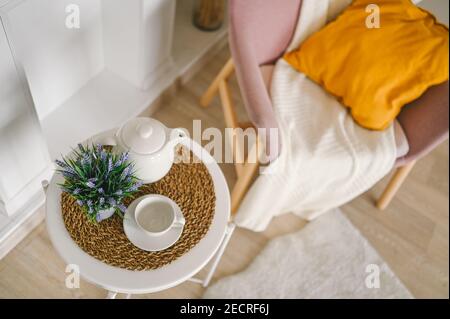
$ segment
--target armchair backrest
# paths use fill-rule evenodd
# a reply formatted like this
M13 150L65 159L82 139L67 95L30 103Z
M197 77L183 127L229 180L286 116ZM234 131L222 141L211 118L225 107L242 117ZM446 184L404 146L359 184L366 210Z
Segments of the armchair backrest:
M301 0L229 0L229 41L236 73L243 99L250 120L257 128L266 128L266 134L269 134L270 128L276 128L277 124L271 101L264 83L259 67L261 65L275 62L284 52L288 46L295 31L301 7ZM281 145L280 138L277 143L273 143L266 137L266 153L271 160L278 156Z
M403 108L398 118L407 138L409 146L409 151L406 156L397 160L397 165L402 165L410 161L419 159L428 153L434 148L448 138L449 134L449 82L447 82L429 88L421 97Z
M239 0L229 0L230 32L230 38L232 38L232 42L239 46L239 51L248 51L252 52L253 58L259 65L273 62L283 54L289 43L294 33L299 15L301 4L301 0Z

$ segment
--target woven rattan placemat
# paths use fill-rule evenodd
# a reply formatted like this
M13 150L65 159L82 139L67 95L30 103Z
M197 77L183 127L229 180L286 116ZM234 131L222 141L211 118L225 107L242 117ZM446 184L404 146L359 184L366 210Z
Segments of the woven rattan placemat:
M128 206L135 198L148 194L159 194L169 197L177 203L182 211L186 221L181 237L174 245L164 250L156 252L147 252L133 245L126 236L123 229L123 219L116 215L97 224L90 222L72 197L66 193L62 193L61 203L63 220L70 235L80 248L90 255L110 265L131 270L147 270L156 269L170 263L187 252L199 242L207 232L214 216L215 200L213 181L205 165L197 162L187 163L183 162L174 164L168 174L162 179L155 183L143 185L138 193L132 198L127 200L124 205ZM178 147L177 152L178 159L189 154L193 156L186 148Z

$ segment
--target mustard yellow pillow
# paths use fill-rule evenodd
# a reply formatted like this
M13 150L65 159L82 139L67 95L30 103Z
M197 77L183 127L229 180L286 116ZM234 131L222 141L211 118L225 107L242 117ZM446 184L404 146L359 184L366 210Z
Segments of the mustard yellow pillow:
M446 81L449 77L449 37L447 27L439 24L431 14L417 7L409 0L355 0L338 18L305 40L298 49L284 55L284 59L297 70L305 74L340 100L342 104L350 108L353 119L362 126L370 129L381 130L388 126L405 105L421 96L429 87ZM366 6L376 4L379 9L379 28L367 28L365 19L369 17L369 22L376 22L371 15L377 13Z

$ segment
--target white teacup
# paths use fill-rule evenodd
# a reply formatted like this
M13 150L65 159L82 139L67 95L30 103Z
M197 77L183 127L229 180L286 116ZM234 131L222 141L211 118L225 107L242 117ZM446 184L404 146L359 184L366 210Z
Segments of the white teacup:
M185 223L185 220L177 204L169 198L161 195L149 195L138 203L135 210L135 218L138 226L149 235L154 236L161 236L174 227L183 227Z

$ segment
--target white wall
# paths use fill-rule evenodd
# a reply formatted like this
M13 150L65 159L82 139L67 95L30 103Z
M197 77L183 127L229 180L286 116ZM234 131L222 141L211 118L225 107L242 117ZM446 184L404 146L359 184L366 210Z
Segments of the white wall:
M435 15L438 21L448 26L449 24L449 0L422 0L422 2L418 5L421 7L429 11Z
M101 0L33 0L22 2L8 10L8 34L11 38L16 52L24 67L29 83L39 118L43 119L52 111L71 96L104 67L102 39L101 8ZM65 24L66 16L65 8L67 4L77 4L80 8L80 29L68 29Z

